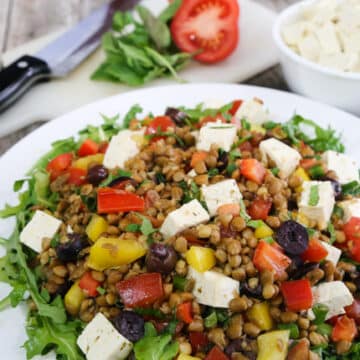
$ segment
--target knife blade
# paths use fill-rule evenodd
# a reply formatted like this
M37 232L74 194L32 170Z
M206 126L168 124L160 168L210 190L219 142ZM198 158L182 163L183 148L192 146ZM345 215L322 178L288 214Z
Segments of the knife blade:
M15 61L0 71L0 112L4 111L17 100L32 86L38 82L50 79L54 77L61 77L65 76L70 72L93 52L100 45L102 34L110 28L115 11L127 11L135 7L140 0L113 0L109 3L105 4L94 11L91 14L51 43L32 56L25 55Z

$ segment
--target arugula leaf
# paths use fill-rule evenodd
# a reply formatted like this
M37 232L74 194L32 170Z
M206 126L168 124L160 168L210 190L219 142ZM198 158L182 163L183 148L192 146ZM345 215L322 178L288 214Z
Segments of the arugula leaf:
M166 23L171 20L176 13L180 6L182 2L182 0L173 0L175 1L170 2L168 6L159 14L158 19L162 21L164 23Z
M135 308L134 311L135 312L140 315L143 316L152 316L160 319L164 319L165 318L165 314L160 311L159 309L147 308Z
M299 336L300 335L298 326L294 323L290 323L288 324L278 324L278 328L282 330L289 330L290 332L290 338L293 339L297 339Z
M142 107L137 104L134 104L127 113L124 118L123 123L124 128L129 128L131 120L135 119L138 116L136 115L140 113L143 111Z
M322 304L315 304L312 309L313 312L315 316L315 318L313 321L314 324L318 325L324 323L325 321L326 316L329 310L327 306Z

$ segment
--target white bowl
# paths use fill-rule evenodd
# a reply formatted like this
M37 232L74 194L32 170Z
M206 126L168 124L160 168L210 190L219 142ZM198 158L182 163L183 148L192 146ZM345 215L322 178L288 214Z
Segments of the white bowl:
M360 115L360 73L348 72L344 72L325 67L310 61L300 56L287 46L282 37L281 32L283 26L295 22L301 14L301 9L314 3L317 0L305 0L291 6L281 12L276 21L273 28L273 37L280 54L280 61L286 82L291 90L298 93L309 97L338 107L358 115Z

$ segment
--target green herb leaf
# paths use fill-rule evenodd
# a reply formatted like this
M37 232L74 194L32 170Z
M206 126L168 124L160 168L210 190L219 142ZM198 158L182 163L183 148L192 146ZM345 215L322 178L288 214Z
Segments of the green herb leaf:
M165 317L164 313L162 313L159 309L147 308L135 308L134 311L135 312L140 315L143 316L151 316L160 319L164 319Z
M311 206L316 206L318 203L320 198L319 195L319 187L318 185L314 185L310 187L310 191L308 205Z
M128 171L122 170L121 169L115 174L110 174L107 179L106 179L98 185L100 186L98 187L107 187L111 182L120 177L131 177L132 175L132 173Z
M210 179L211 178L219 174L219 170L217 168L213 168L214 169L211 169L208 171L208 175Z
M229 163L226 169L227 174L231 175L238 167L237 166L235 163Z
M180 6L182 2L182 0L175 0L171 2L170 2L168 6L162 11L158 17L158 19L162 21L164 23L166 23L173 18Z
M96 289L100 295L104 295L106 292L106 290L102 287L100 286L96 288Z
M298 326L294 323L291 323L287 324L278 324L278 328L282 330L289 330L290 332L290 337L291 339L295 339L299 338L299 334L300 335Z
M352 181L352 182L342 185L342 193L345 197L347 195L354 196L359 196L360 194L360 183L356 181Z
M315 304L312 309L312 310L314 314L315 318L313 321L313 323L317 325L321 324L325 322L326 316L329 310L327 306L322 304Z
M266 123L262 124L262 128L263 127L267 130L271 130L280 125L281 124L271 121L267 121L269 122L264 122Z
M229 153L230 158L233 162L234 161L238 158L241 158L241 154L240 150L236 148L236 149L231 150Z
M128 224L125 229L126 231L131 232L139 232L140 230L140 225L138 224Z
M124 118L123 123L124 128L129 128L131 120L136 119L137 115L143 111L142 106L141 108L138 104L134 104L127 113Z
M242 128L249 131L251 129L251 125L250 122L249 122L244 118L242 119L241 120L241 128Z
M280 171L278 167L275 167L270 170L274 176L278 176L278 175Z
M312 179L317 179L323 177L325 174L325 172L322 166L320 165L315 165L307 170L309 174Z
M330 235L330 244L333 244L336 240L336 234L334 226L330 221L327 229Z
M211 328L216 326L218 321L217 316L215 311L212 312L212 313L205 318L204 323L205 327L207 328Z
M260 227L265 225L265 223L261 220L251 220L247 222L247 226L251 227L255 229L256 229Z
M343 219L344 216L344 212L343 208L336 204L335 204L333 212L333 216L334 215L340 219Z
M247 222L249 222L251 219L250 215L247 213L245 205L243 200L241 198L240 203L240 216Z
M185 277L182 277L178 275L174 275L173 280L173 284L175 289L182 291L184 291L188 281Z
M322 323L322 324L317 325L317 327L316 331L321 334L324 335L330 336L332 332L332 326L326 323Z

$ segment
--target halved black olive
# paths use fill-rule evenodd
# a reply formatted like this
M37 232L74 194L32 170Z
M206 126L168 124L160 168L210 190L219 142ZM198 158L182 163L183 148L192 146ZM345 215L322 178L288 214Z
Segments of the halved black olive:
M295 269L290 273L289 274L290 278L294 279L295 280L299 279L306 275L309 272L319 267L319 263L313 262L309 262L302 265L301 265L296 269Z
M249 296L255 298L262 298L262 288L260 284L254 288L251 288L246 281L242 283L240 283L240 293L243 295Z
M223 151L222 151L220 152L219 153L217 166L217 170L218 168L219 172L221 172L227 168L229 160L229 156L227 152Z
M96 186L97 185L108 177L108 170L102 165L95 165L89 168L86 178L89 183Z
M175 268L177 260L177 256L176 252L172 246L158 243L155 243L150 246L145 262L148 271L161 272L159 273L168 274Z
M175 123L177 126L182 127L186 125L186 123L185 121L187 117L187 114L184 112L178 109L170 107L168 107L165 112L165 115L170 117Z
M132 311L122 311L118 316L114 318L113 322L115 327L119 332L122 335L130 341L135 342L141 339L144 335L144 320L141 316L136 313Z
M65 243L59 244L56 248L56 253L59 260L63 262L71 262L76 261L80 252L89 245L89 243L85 236L76 233L72 233L67 235L69 241Z
M125 176L121 176L111 181L108 186L110 187L114 187L119 184L125 181L127 181L133 185L135 187L137 187L137 182L133 179L131 177Z
M306 228L300 224L292 220L289 220L281 224L276 233L276 239L278 243L282 246L285 252L290 255L299 255L303 253L308 247L309 239L308 233Z
M239 338L232 341L226 346L224 350L227 355L231 357L231 355L235 352L241 352L243 349L242 345L244 340L245 339Z

